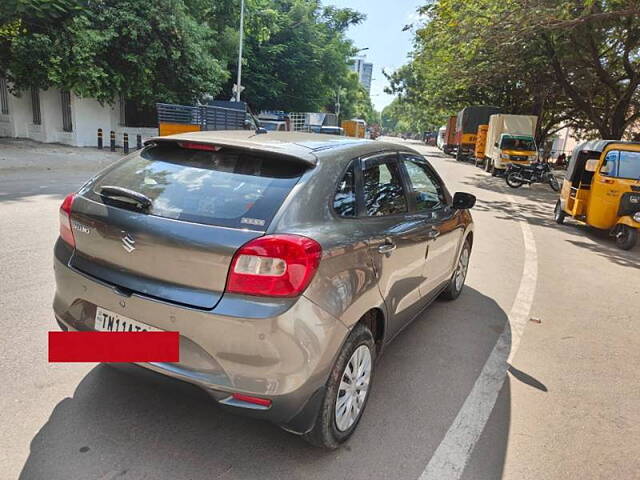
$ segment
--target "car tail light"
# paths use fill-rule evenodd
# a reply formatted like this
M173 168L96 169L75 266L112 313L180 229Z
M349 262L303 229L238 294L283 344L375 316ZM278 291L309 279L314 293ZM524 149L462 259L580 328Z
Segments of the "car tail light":
M287 235L269 235L252 240L239 249L232 260L227 285L228 292L259 296L284 297L294 297L300 295L308 286L318 267L322 252L320 245L312 239L303 236Z
M61 238L72 247L75 247L75 241L72 230L70 216L73 202L75 198L75 194L69 194L64 199L59 211L60 221L60 226L59 233Z

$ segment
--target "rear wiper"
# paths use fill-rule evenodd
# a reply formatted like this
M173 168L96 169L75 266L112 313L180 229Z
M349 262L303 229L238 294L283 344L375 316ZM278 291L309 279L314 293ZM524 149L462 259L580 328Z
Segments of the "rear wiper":
M100 189L100 195L109 198L119 200L128 201L129 204L131 199L142 209L148 209L153 203L152 199L143 194L127 188L116 186L102 186Z

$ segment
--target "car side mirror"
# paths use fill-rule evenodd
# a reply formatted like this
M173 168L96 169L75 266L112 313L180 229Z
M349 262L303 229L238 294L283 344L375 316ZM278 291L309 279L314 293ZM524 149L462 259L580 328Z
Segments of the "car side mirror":
M598 159L591 159L587 161L585 165L585 170L591 172L596 172L599 161Z
M471 194L463 192L455 192L453 199L453 208L458 210L469 209L473 208L476 202L476 197Z

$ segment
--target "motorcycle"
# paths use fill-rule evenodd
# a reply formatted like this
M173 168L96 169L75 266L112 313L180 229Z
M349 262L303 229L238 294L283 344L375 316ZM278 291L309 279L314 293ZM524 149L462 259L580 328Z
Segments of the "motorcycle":
M508 168L506 176L506 183L512 188L518 188L525 184L530 185L534 183L548 183L554 192L559 192L561 187L557 179L553 174L550 165L545 162L528 165L511 164Z

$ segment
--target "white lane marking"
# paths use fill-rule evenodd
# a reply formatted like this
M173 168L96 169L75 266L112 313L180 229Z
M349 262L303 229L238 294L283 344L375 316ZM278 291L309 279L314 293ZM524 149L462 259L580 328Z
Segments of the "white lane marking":
M489 418L503 384L508 367L516 352L531 309L536 289L538 266L536 243L531 229L525 218L519 218L524 244L524 267L517 295L510 311L507 322L472 389L452 424L418 480L455 480L460 478L476 444ZM518 204L512 196L506 195L513 205Z

